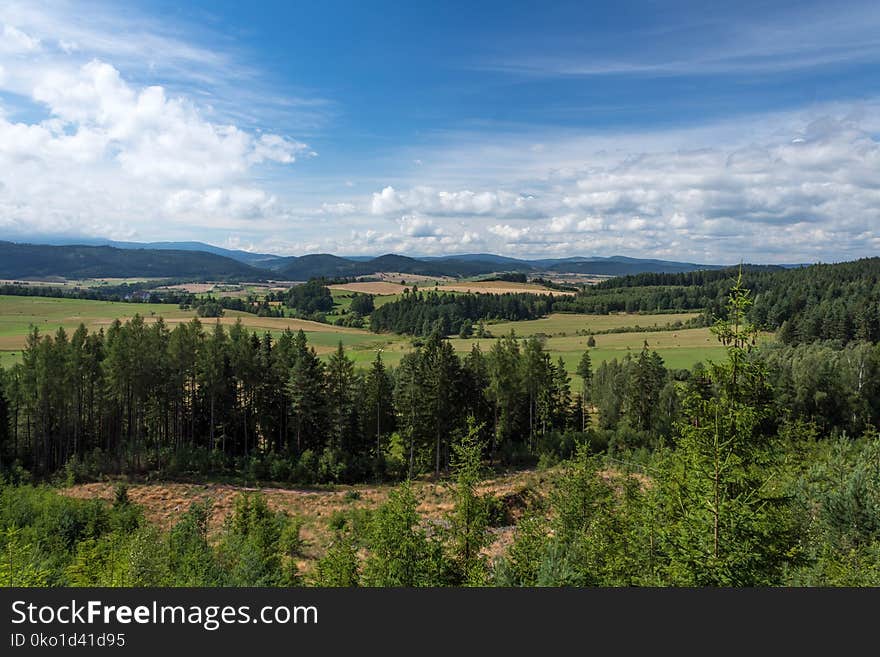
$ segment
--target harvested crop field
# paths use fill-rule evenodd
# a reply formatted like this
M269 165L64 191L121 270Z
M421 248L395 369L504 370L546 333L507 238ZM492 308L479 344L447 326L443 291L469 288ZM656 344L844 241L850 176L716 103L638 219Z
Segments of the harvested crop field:
M371 282L354 282L331 285L328 287L332 290L341 290L366 294L383 295L391 295L402 294L407 287L398 283L383 281L373 281Z
M446 291L465 292L489 294L522 293L549 294L556 296L567 296L574 295L575 292L554 290L537 284L499 281L476 281L472 282L447 284L439 286L439 289Z
M655 314L613 313L605 315L565 313L554 313L540 319L514 322L501 322L488 325L494 335L504 335L514 330L518 336L573 334L580 332L588 332L592 333L637 327L646 328L662 328L675 322L686 322L698 317L699 313L663 313Z

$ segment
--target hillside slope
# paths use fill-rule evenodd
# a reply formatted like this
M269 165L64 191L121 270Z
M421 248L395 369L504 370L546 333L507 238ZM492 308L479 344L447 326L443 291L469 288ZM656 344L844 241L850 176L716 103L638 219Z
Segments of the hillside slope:
M142 277L202 279L239 279L260 280L266 278L267 272L226 257L199 251L137 249L121 249L105 246L88 246L78 245L54 246L0 242L0 278L14 279L50 277L79 278L119 278Z

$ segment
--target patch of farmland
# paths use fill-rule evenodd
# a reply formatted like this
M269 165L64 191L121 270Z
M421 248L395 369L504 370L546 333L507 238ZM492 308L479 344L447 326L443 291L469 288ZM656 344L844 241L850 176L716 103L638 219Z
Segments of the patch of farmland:
M383 281L358 281L348 283L329 285L330 290L341 290L366 294L381 295L391 295L402 294L407 287L398 283Z
M637 327L646 328L662 328L677 321L685 322L696 317L698 313L641 314L625 313L603 315L564 313L553 313L542 319L497 323L487 326L494 336L506 335L513 329L518 336L528 336L542 334L550 336L562 333L573 334L580 332L599 332L616 329Z

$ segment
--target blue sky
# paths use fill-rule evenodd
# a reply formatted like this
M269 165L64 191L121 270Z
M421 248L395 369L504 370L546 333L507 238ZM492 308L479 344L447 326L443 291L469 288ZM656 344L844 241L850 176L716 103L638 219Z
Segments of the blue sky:
M834 261L875 254L880 246L880 36L880 7L875 3L480 2L476 3L14 2L0 3L0 237L11 239L104 238L140 241L195 239L219 245L288 254L312 252L437 254L490 251L515 256L628 255L710 262Z

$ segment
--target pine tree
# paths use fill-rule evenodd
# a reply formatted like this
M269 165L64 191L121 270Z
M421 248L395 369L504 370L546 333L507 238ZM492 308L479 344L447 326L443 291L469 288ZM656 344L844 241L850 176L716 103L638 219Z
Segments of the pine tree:
M470 416L466 433L453 446L453 458L452 463L455 480L455 506L449 517L449 527L447 531L453 557L462 583L474 585L484 584L488 573L486 560L481 554L481 550L489 543L490 537L488 530L488 501L477 493L476 488L482 478L482 462L483 446L479 437L482 429Z
M382 436L389 434L395 427L395 419L393 401L393 382L383 363L380 350L377 350L376 357L365 380L364 411L362 415L362 422L365 438L375 445L375 453L377 458L383 453Z
M495 454L501 445L516 435L520 418L519 414L524 394L522 378L521 353L516 335L512 332L495 342L487 358L489 374L489 397L494 406L494 426L491 452Z
M535 336L525 342L522 359L523 369L523 383L528 396L529 418L528 423L530 448L534 443L535 426L539 419L543 420L543 434L550 413L548 393L553 373L549 355L544 350L541 341Z
M576 374L582 379L582 392L579 407L581 418L581 431L585 431L589 416L587 408L590 401L590 393L592 386L593 374L591 358L588 350L583 353L576 370Z
M10 421L8 393L10 375L0 367L0 470L4 469L10 465L13 459L13 447L10 438Z
M226 377L228 351L227 334L218 319L210 335L205 341L198 364L200 389L208 399L209 411L209 439L208 448L213 451L216 446L217 410L222 391L227 382Z
M727 349L727 360L712 366L710 375L715 391L707 398L693 393L682 402L686 419L680 422L676 450L662 462L661 493L667 515L663 524L669 560L668 575L672 583L688 585L761 585L776 581L792 543L784 498L774 493L770 476L755 466L767 457L760 425L770 408L756 391L765 377L763 364L747 357L754 342L755 330L744 318L750 301L739 278L731 291L728 308L728 319L717 322L713 330Z
M353 361L346 356L342 342L340 341L335 352L331 356L325 368L329 436L331 445L334 449L352 451L353 445L352 435L355 425L355 386L356 380Z
M663 386L666 373L662 360L656 353L649 350L646 341L642 350L632 364L624 401L624 413L634 428L644 431L653 428L660 392Z
M306 449L314 449L320 447L319 440L324 428L323 421L327 412L323 365L312 348L308 347L304 332L300 330L296 336L293 346L293 362L287 382L287 390L294 427L295 453L299 455Z
M434 468L435 478L439 478L441 468L445 467L446 455L451 434L455 429L459 416L457 412L460 398L456 383L460 378L460 362L449 341L444 338L442 333L434 331L421 354L427 394L423 401L430 410L430 423L433 427L434 441Z
M397 423L405 435L408 447L408 477L412 478L416 470L416 460L421 454L421 450L429 440L433 432L430 423L430 413L424 401L427 397L425 373L420 348L403 356L396 371L394 399L398 415Z
M398 587L439 586L449 582L449 566L443 553L442 543L435 537L429 538L420 524L420 517L417 511L418 503L409 482L405 482L390 492L387 502L376 510L371 520L368 535L368 555L364 565L363 581L365 586Z

